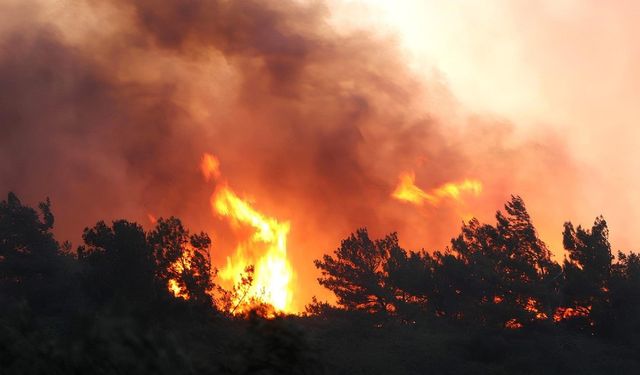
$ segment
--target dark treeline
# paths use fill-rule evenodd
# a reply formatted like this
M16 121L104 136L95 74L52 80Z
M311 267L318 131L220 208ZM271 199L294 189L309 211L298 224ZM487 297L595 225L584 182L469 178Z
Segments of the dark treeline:
M475 219L464 225L461 233L444 252L406 251L399 246L397 234L391 234L382 239L372 240L365 229L360 229L343 242L333 255L327 255L314 263L323 273L318 282L335 293L341 308L392 316L409 321L431 316L468 324L515 329L530 326L542 326L556 323L599 336L635 340L640 330L640 257L635 253L618 253L615 262L608 239L608 228L604 218L598 217L590 229L565 223L562 242L568 255L560 265L552 259L550 250L538 236L521 197L513 197L505 206L505 212L497 212L495 225L482 224ZM317 302L310 311L320 311L324 306Z
M599 374L609 370L624 374L640 373L640 257L634 253L612 255L606 221L599 216L591 228L564 224L564 245L567 255L561 265L553 260L547 246L540 240L521 198L514 196L496 216L495 226L471 220L445 251L408 251L400 247L395 233L375 241L363 228L346 238L334 253L314 262L321 272L319 283L337 295L337 307L314 299L302 316L274 316L267 306L256 304L254 309L238 316L234 302L252 286L250 267L243 284L230 291L215 285L215 271L210 262L211 239L204 233L190 233L177 218L160 219L150 231L124 219L84 229L81 247L58 242L52 233L54 218L48 200L35 209L24 204L12 193L0 205L0 373L5 374L354 374L389 373L433 374Z

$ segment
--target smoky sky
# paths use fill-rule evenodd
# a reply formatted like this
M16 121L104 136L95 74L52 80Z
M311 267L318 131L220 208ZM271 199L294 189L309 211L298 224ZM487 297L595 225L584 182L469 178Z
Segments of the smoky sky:
M398 230L411 247L443 247L467 214L489 217L517 188L540 183L541 201L557 199L551 182L572 185L574 167L559 136L545 132L534 138L514 141L509 121L478 117L452 122L439 107L438 82L423 82L412 74L394 40L366 30L341 32L330 25L331 8L321 2L276 1L144 0L133 2L113 0L68 1L52 11L40 2L8 3L5 15L21 20L0 28L0 192L14 191L31 204L50 196L53 203L58 235L77 243L82 229L101 219L127 218L144 222L148 212L156 216L178 215L195 229L212 232L215 262L232 251L233 240L221 219L212 217L207 203L213 188L199 176L198 162L205 151L220 157L222 173L232 187L267 214L292 223L290 254L297 275L298 307L318 291L312 261L339 244L339 240L358 227L368 226L376 235ZM463 206L454 203L420 210L389 198L400 172L416 170L418 184L426 189L466 178L480 179L485 187L482 195Z

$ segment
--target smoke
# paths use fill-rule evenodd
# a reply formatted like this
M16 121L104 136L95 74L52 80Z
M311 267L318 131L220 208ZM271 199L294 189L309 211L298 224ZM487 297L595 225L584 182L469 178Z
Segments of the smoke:
M448 117L453 102L439 82L423 82L412 74L394 39L365 30L344 32L332 26L330 8L321 2L250 0L235 1L211 0L119 1L79 0L54 3L32 1L7 3L4 17L21 22L5 23L0 35L0 191L12 190L31 203L50 195L57 213L57 233L76 242L81 229L100 219L128 218L145 223L148 212L155 216L179 215L193 228L214 232L214 261L223 259L234 243L222 221L211 218L207 200L213 188L202 180L198 163L204 151L216 154L232 188L254 199L255 205L272 216L292 222L290 253L298 279L298 309L318 290L312 261L339 244L339 240L360 226L368 226L375 235L397 230L409 246L443 247L465 217L474 214L486 219L512 194L533 183L540 188L534 204L559 198L550 180L566 189L576 183L573 164L560 139L549 132L522 141L507 122L478 117L461 120ZM483 194L462 204L453 202L420 211L390 198L400 173L415 169L418 185L426 189L467 178L479 179L485 185Z

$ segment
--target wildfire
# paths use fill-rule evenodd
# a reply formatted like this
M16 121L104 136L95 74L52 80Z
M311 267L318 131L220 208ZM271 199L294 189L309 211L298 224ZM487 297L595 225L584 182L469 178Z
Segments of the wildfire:
M156 224L158 220L157 220L156 216L150 213L148 213L147 216L148 221L153 225L155 225Z
M504 327L508 329L519 329L523 327L523 324L517 321L517 319L513 318L515 319L511 319L506 322L505 321Z
M172 263L171 267L177 274L182 274L185 269L190 270L191 268L191 264L194 254L194 249L188 245L185 250L181 255L182 256ZM168 289L172 292L175 297L179 297L185 299L189 299L189 294L185 286L180 284L176 279L170 279L167 285Z
M535 299L531 298L529 298L524 308L527 312L535 313L535 318L538 320L544 320L548 319L548 317L546 313L539 310L538 303Z
M579 317L588 318L591 313L591 306L578 306L574 307L562 307L558 308L553 317L554 322L559 322L563 320L566 320Z
M427 192L415 185L415 172L408 172L401 174L399 184L393 192L392 197L402 201L409 202L418 205L422 205L426 203L433 205L438 204L441 200L449 198L450 199L459 200L463 193L471 193L477 196L482 190L482 183L476 180L466 179L459 183L447 183L439 187L434 189L430 192Z
M232 257L227 257L227 264L219 273L220 278L236 285L241 284L244 271L249 266L254 265L253 282L252 287L246 296L238 297L237 304L252 300L266 303L273 306L276 311L283 312L291 312L292 292L291 284L294 273L287 257L287 238L290 227L289 222L281 222L258 211L248 202L242 199L223 181L218 181L217 186L210 200L212 210L215 214L229 219L233 229L248 227L253 229L252 235L244 241L238 244L235 253ZM214 179L220 176L218 159L209 154L204 154L201 165L202 173L206 180ZM238 313L243 310L237 309Z

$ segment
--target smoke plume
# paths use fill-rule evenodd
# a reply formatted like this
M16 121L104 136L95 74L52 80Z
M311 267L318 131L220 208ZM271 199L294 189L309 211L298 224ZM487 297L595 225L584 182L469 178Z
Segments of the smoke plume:
M360 226L367 226L375 235L397 230L409 247L443 248L464 219L474 214L486 220L510 196L536 183L538 194L531 205L559 198L552 184L575 185L574 166L560 139L551 133L517 140L509 123L479 116L453 120L441 106L455 102L437 82L424 82L413 75L393 38L365 30L344 32L330 22L331 11L327 3L286 0L142 0L134 2L114 0L80 0L59 2L15 1L2 5L0 43L0 191L14 191L29 202L52 198L59 235L77 243L80 230L100 219L127 218L145 223L148 214L159 216L178 215L191 227L212 233L214 263L230 252L233 241L223 221L212 217L207 204L212 188L200 176L199 161L204 152L217 154L230 185L253 200L262 211L291 223L290 255L298 276L298 309L318 290L312 260L337 246L340 239ZM439 206L419 209L391 198L400 173L416 171L416 184L427 189L470 178L483 182L483 193L464 202L446 202Z

